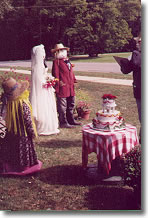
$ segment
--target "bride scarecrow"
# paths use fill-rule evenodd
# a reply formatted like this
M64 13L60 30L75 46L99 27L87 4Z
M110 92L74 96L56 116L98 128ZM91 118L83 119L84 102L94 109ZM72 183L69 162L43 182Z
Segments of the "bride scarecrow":
M32 106L33 110L33 114L35 121L38 135L48 135L55 134L59 133L58 124L57 110L56 106L55 91L53 87L54 78L51 74L47 73L48 68L47 67L46 68L44 63L45 59L45 51L44 46L43 44L33 47L32 51L31 60L31 69L32 67L31 74L31 88L30 99Z

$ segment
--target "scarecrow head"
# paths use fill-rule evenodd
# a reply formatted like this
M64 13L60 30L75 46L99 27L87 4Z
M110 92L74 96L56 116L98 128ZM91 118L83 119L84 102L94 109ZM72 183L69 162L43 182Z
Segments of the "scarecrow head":
M56 44L54 49L51 49L51 51L55 56L55 58L60 59L66 59L67 57L67 53L69 50L69 48L68 47L64 47L64 46L61 42L60 44Z

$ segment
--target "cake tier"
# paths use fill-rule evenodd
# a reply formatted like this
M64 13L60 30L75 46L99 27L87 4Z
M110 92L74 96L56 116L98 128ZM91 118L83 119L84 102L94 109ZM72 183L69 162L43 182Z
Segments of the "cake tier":
M96 129L111 130L119 129L124 127L124 121L123 117L120 116L120 111L116 111L112 114L104 113L102 111L98 111L96 115L98 116L94 119L93 120L93 127L98 128Z
M106 99L104 100L103 101L103 107L115 107L116 105L115 100L111 99Z
M115 110L113 113L104 112L101 110L97 112L96 115L96 119L99 120L99 121L104 123L105 122L110 122L111 123L116 121L116 117L117 119L120 115L120 111Z

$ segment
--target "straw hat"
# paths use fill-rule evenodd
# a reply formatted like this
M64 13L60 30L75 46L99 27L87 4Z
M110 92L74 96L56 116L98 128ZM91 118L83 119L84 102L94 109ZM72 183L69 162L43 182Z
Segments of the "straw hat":
M71 50L67 47L63 47L65 46L61 43L57 44L56 44L54 49L51 49L51 52L54 53L59 50L61 50L66 49L67 51Z
M3 81L2 86L4 90L5 95L7 96L8 100L14 100L18 98L29 86L29 82L27 81L22 81L18 82L13 78L11 77Z

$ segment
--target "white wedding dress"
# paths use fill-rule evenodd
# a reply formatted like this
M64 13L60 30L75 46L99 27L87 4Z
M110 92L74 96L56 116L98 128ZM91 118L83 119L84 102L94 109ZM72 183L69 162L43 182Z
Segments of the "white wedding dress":
M31 60L31 69L32 67L31 74L31 84L30 101L32 106L33 114L35 121L37 129L38 135L48 135L55 134L59 133L58 124L57 108L56 105L55 92L53 87L46 89L48 88L43 88L43 84L45 84L47 75L46 69L44 65L45 54L45 50L43 45L41 45L33 47L32 51Z

